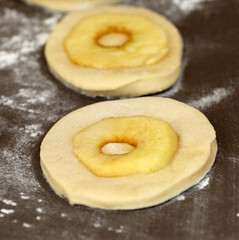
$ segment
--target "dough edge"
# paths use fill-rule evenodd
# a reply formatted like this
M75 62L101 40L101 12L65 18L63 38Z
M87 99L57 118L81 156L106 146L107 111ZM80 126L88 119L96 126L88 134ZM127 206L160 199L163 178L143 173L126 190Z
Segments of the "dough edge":
M67 190L66 187L68 183L63 187L59 182L59 177L49 172L47 168L51 169L51 167L48 162L48 161L42 153L46 147L45 139L47 139L52 130L54 132L54 127L58 125L57 122L53 127L48 133L44 139L41 146L41 165L43 172L50 184L56 192L58 194L66 196L69 200L71 204L79 204L86 205L91 207L95 207L107 209L136 209L143 208L156 205L162 203L179 194L185 190L192 186L202 179L209 170L214 162L217 150L217 144L215 138L215 133L212 127L208 121L208 125L210 132L210 139L207 139L207 146L204 150L208 152L202 161L201 166L197 169L193 169L192 172L186 174L182 177L174 184L170 186L159 191L156 188L156 192L150 193L147 197L147 191L146 195L142 194L145 191L143 190L138 194L136 199L128 201L127 198L122 200L116 201L111 201L111 199L97 199L97 195L92 197L93 196L82 196L82 194L78 195ZM178 103L177 101L160 98L147 97L142 99L153 102L157 105L157 101L172 101ZM124 104L129 105L132 101L136 102L143 100L138 98L139 99L121 100L116 100L122 102L124 106ZM72 116L72 119L75 113L88 108L88 106L71 113L62 118L59 122L61 121L65 121L66 117ZM89 106L93 106L93 110L97 105L105 105L103 104L109 105L113 102L113 106L115 101L108 101L109 102L97 103ZM128 178L137 179L140 175L135 176L126 177ZM96 116L96 122L99 121L98 117L103 118L108 116ZM170 171L167 167L164 171ZM132 190L131 194L135 194L134 190ZM125 184L125 177L122 183ZM186 106L192 109L192 108L184 104ZM96 182L98 177L93 177L96 178ZM111 194L115 194L113 191ZM141 106L143 104L141 101ZM86 170L90 174L88 170Z
M26 3L31 4L37 5L41 7L48 8L54 10L63 11L63 12L75 10L80 9L78 10L90 7L94 7L102 4L115 3L123 1L121 0L77 0L65 0L61 1L57 0L49 0L45 1L39 0L24 0Z

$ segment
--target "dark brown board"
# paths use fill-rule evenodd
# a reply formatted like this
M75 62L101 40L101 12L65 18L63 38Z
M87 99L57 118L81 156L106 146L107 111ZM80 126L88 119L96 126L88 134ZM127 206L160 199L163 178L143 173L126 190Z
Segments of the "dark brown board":
M234 240L239 239L239 126L238 122L239 94L239 0L180 0L162 0L128 1L127 4L147 7L164 15L174 22L181 32L185 45L182 74L175 86L161 94L153 95L173 98L195 106L207 116L216 129L219 149L215 164L204 180L178 197L158 206L134 211L108 211L79 206L71 206L66 200L59 197L52 191L43 177L39 163L39 148L44 135L57 120L73 110L100 101L107 101L103 98L89 98L66 88L49 73L43 52L45 40L63 14L28 5L19 0L0 0L0 158L0 240L65 239L117 239L140 239L201 240Z

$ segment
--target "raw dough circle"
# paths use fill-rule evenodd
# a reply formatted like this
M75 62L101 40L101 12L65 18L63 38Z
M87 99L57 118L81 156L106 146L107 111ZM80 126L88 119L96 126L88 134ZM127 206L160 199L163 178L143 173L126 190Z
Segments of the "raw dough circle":
M31 4L35 4L40 6L43 7L55 10L62 11L69 11L83 9L87 8L101 5L109 3L114 3L123 1L121 0L23 0L26 2Z
M141 98L103 102L90 105L70 113L55 124L45 137L42 143L40 153L42 170L50 184L57 193L63 195L68 198L71 204L81 204L93 207L108 209L137 209L155 205L164 202L180 193L195 184L204 177L211 167L215 159L217 148L215 132L213 127L205 116L197 110L183 103L171 99L147 97L149 98ZM106 178L97 177L93 174L81 163L78 160L72 152L73 148L72 143L74 135L81 130L105 118L114 117L131 116L142 115L160 119L169 123L179 137L179 147L173 158L166 167L154 173L146 174L141 174L124 177Z
M49 68L54 75L65 84L88 95L97 95L109 97L129 97L145 95L165 90L174 84L180 72L183 44L181 36L176 27L170 21L156 13L142 8L117 6L119 7L103 7L73 12L66 16L57 26L48 40L45 50L45 54ZM146 18L163 29L166 35L168 48L168 52L166 56L157 63L153 65L129 68L111 69L104 70L79 66L72 63L64 47L64 42L66 38L72 30L81 20L85 18L102 14L126 14L140 16Z

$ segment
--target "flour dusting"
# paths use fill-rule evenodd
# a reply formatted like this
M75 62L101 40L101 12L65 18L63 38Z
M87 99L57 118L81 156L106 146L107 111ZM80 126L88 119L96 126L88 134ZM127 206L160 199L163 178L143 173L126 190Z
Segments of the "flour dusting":
M28 228L30 228L32 226L28 223L23 223L23 227Z
M208 175L207 177L200 181L196 186L199 190L202 190L203 189L209 184L210 178Z
M11 214L15 212L15 211L11 209L6 209L4 208L0 210L2 213L7 214Z
M195 100L188 102L188 104L198 109L205 109L210 107L221 102L221 101L234 93L234 89L230 88L217 88L212 91L214 92L207 94L209 95L204 96L197 100Z
M179 201L182 201L186 199L184 195L180 195L175 198L175 199Z
M0 117L0 131L1 135L9 136L9 140L4 144L0 146L1 163L0 166L0 185L4 184L5 188L1 189L2 198L6 198L4 203L13 207L15 203L8 200L11 195L8 191L9 186L19 191L21 200L27 200L33 197L35 192L41 189L38 178L36 178L33 162L36 158L33 154L38 147L39 141L45 133L43 124L48 123L52 123L59 118L59 112L65 109L69 109L69 104L63 100L59 105L59 99L56 98L57 90L55 83L49 80L49 76L42 73L42 66L39 60L43 54L43 48L52 30L63 15L62 13L44 11L33 14L26 14L17 9L5 7L1 13L0 18L0 71L8 71L1 75L1 84L6 87L12 91L3 92L0 97L0 109L2 113L8 112L8 116L3 113ZM18 117L15 119L9 119L9 114ZM6 36L6 27L11 28ZM56 106L58 103L59 107L53 108L50 106ZM42 20L43 15L48 16Z
M94 227L97 228L101 227L101 223L100 222L96 222L95 224L94 222Z
M11 200L5 199L4 199L1 201L7 205L14 206L18 205L17 204L17 203Z
M36 210L38 213L42 213L43 211L43 209L41 208L36 208Z
M214 1L216 0L172 0L175 5L176 6L177 6L180 11L186 14L188 14L192 12L193 11L202 9L204 7L203 4Z
M237 213L236 216L239 217L239 213Z

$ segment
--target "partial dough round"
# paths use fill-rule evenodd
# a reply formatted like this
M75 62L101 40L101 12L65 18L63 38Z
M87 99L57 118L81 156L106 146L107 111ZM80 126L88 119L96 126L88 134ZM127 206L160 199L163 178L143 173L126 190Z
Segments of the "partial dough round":
M39 6L51 9L61 11L69 11L83 9L87 8L101 5L109 3L113 3L123 1L121 0L24 0L24 1L29 3L39 5Z
M214 129L206 117L199 111L183 103L170 99L149 97L124 100L110 101L93 104L75 111L69 114L56 123L48 133L44 139L41 146L41 167L46 177L50 184L56 192L68 198L71 204L78 204L107 209L137 209L152 206L166 201L192 186L202 179L209 170L214 162L217 150L216 137ZM142 115L160 119L169 123L179 137L179 147L173 158L166 167L154 173L133 175L125 177L105 178L98 177L91 173L75 156L72 151L73 149L72 143L74 135L83 129L99 121L104 118L128 116L135 116Z
M129 97L145 95L165 90L174 84L180 72L183 44L181 36L176 27L164 17L143 8L129 7L124 7L105 7L80 11L71 13L68 15L60 22L51 35L47 43L45 50L45 55L50 69L53 74L65 84L86 94L91 95L97 95L111 97ZM166 35L169 50L167 56L154 65L131 68L110 69L102 70L79 66L71 62L64 47L64 41L72 30L83 18L97 15L105 13L119 14L134 14L146 18L161 27L164 31Z

